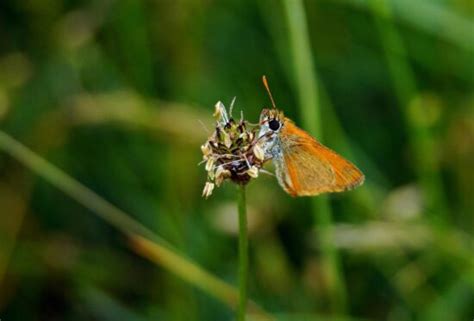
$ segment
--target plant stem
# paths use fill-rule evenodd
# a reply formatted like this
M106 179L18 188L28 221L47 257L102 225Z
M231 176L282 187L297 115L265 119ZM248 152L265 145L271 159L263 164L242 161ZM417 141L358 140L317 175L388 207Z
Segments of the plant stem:
M245 186L243 185L239 187L238 198L239 231L239 301L239 306L237 312L237 321L245 321L246 310L247 300L247 289L248 267L248 247L247 224L246 201L246 195Z
M407 58L407 51L402 38L392 21L392 4L387 0L370 0L368 4L374 16L376 27L379 32L382 45L386 58L391 78L401 111L405 119L406 128L409 134L408 139L413 157L414 163L414 169L416 172L425 198L427 212L430 212L442 219L446 219L448 210L442 179L440 175L439 163L435 157L427 157L427 155L435 155L437 154L435 141L430 128L419 121L418 117L415 116L413 111L415 99L419 96L416 78Z
M289 40L289 47L293 63L293 74L299 101L303 127L310 133L319 139L323 140L321 113L320 92L317 73L314 66L306 20L306 13L302 0L284 0L283 3L288 22ZM332 215L329 200L324 195L311 199L314 221L318 227L321 246L321 258L322 266L328 285L328 294L332 311L341 313L345 313L347 296L344 280L339 261L339 255L333 244L332 233Z

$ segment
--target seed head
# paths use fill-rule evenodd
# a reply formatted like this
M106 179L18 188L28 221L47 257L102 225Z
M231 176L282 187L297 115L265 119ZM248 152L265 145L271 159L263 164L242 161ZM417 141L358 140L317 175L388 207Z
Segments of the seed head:
M229 179L235 183L242 185L246 184L253 178L258 177L259 170L262 168L265 154L263 150L256 142L256 129L247 123L243 118L238 121L233 120L232 115L229 116L224 105L220 101L215 104L215 111L213 115L216 119L215 131L211 134L206 142L200 147L203 155L203 160L206 164L205 169L208 173L207 181L203 193L206 198L210 196L215 186L220 186L225 180Z

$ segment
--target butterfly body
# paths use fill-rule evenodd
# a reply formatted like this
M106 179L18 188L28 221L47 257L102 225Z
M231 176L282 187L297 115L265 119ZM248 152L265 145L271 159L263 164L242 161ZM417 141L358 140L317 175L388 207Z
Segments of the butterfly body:
M305 131L299 128L288 118L284 116L282 112L275 108L263 110L260 117L260 130L258 135L261 146L265 153L265 158L274 162L276 169L276 175L280 184L286 192L293 196L313 196L328 192L339 192L351 189L362 184L364 180L364 175L356 166L319 142Z

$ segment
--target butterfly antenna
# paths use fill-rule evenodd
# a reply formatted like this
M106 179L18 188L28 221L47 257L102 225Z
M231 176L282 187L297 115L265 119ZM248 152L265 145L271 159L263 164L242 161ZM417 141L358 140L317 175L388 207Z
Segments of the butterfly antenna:
M276 105L275 103L271 92L265 75L263 75L262 78L263 83L269 96L272 103L273 108L276 109Z

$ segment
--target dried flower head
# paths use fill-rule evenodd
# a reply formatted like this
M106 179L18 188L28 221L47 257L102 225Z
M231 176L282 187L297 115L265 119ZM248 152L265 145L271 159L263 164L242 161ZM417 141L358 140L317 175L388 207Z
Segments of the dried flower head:
M203 193L206 198L212 194L214 185L218 187L228 178L235 183L243 185L247 184L251 178L256 178L264 162L264 153L261 147L256 144L256 129L251 127L242 117L238 122L233 119L231 114L233 102L232 102L229 115L224 105L220 101L215 104L215 111L213 115L216 119L216 123L215 130L208 139L201 147L205 169L208 173L207 181Z

